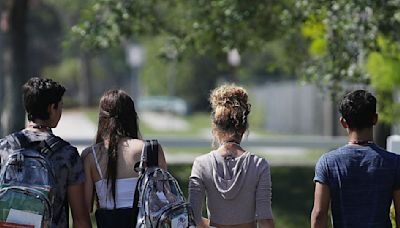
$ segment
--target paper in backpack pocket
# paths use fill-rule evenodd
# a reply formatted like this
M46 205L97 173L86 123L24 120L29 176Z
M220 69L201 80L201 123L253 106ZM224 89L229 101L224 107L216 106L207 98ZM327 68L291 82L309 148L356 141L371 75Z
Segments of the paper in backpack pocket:
M35 228L40 228L41 226L42 219L42 215L40 215L24 211L21 210L11 209L10 210L6 221L11 223L24 224L29 225L33 225L34 227Z
M171 227L174 228L184 228L188 227L188 217L185 215L182 215L178 216L172 219L171 223Z

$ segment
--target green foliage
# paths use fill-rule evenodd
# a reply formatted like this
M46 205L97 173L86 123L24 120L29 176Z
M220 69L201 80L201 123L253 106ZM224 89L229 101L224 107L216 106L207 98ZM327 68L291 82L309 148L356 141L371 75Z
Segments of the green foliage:
M79 74L80 69L79 64L79 60L75 58L68 58L63 60L58 66L54 66L48 67L44 69L44 75L48 75L53 77L58 81L62 83L70 83L76 80Z
M399 87L400 83L400 54L399 43L395 43L380 36L377 41L377 44L379 48L379 51L375 51L370 53L368 57L366 67L368 72L370 76L370 80L372 87L376 90L379 100L384 104L380 111L380 119L387 123L394 122L397 120L400 113L400 105L393 102L392 98L393 96L392 92Z
M302 33L304 37L311 39L311 43L309 49L311 56L315 56L316 57L320 56L321 57L327 54L327 42L325 38L325 34L326 32L325 25L320 21L322 20L317 20L313 17L310 17L309 19L305 21L301 29L302 29Z
M280 22L282 10L290 6L291 1L282 1L266 2L261 0L253 1L251 5L244 1L234 0L193 1L181 0L164 1L150 0L124 1L100 0L89 9L82 22L73 28L74 33L82 40L85 46L93 48L106 48L120 42L125 38L138 37L150 34L166 34L176 41L175 45L179 51L191 47L201 54L212 52L226 52L234 48L241 50L251 47L256 48L265 42L274 38L283 30ZM261 30L259 25L263 26Z
M301 21L303 35L310 39L311 43L309 51L312 58L307 62L304 73L306 77L328 91L335 97L343 93L349 84L360 84L371 85L376 92L380 104L379 110L385 122L394 122L398 107L393 104L393 90L399 86L399 49L400 36L398 36L400 29L400 0L394 0L386 1L364 0L351 1L341 0L328 1L306 0L295 3L300 13L292 15L291 19Z
M299 60L307 56L304 40L297 32L293 32L297 25L282 25L283 13L293 8L293 0L287 0L267 2L260 0L253 1L251 5L241 0L217 0L207 1L179 0L163 1L151 0L123 1L100 0L84 10L81 20L72 28L73 40L81 43L83 47L98 50L106 49L131 40L142 43L146 50L146 61L140 72L140 77L144 94L156 95L174 95L183 96L197 110L204 110L207 106L207 98L209 90L213 88L218 78L223 78L228 81L250 81L265 80L265 75L276 78L285 75L295 75L300 68ZM242 56L241 68L235 69L229 66L226 59L227 51L237 48ZM171 50L177 54L174 58L169 57Z

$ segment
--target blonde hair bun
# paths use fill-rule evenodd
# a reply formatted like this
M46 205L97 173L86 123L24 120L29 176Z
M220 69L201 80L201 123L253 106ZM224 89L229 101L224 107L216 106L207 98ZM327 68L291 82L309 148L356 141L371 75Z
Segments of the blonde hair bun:
M248 102L248 95L245 89L241 87L237 86L233 84L225 84L215 89L211 92L209 100L211 104L212 110L212 117L213 123L218 130L238 132L245 131L248 127L248 121L247 117L250 112L250 108L251 106Z

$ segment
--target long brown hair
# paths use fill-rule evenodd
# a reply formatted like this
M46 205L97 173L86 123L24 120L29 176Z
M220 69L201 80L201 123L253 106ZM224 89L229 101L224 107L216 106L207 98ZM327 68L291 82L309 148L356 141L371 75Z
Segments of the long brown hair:
M114 202L114 208L115 206L116 182L117 172L117 168L118 152L117 154L119 140L124 137L127 137L135 139L141 138L138 123L138 116L132 99L124 90L110 90L105 92L100 100L99 109L99 115L98 128L96 138L96 143L100 143L109 140L107 152L108 157L106 177L107 175L107 186L111 185L111 191Z

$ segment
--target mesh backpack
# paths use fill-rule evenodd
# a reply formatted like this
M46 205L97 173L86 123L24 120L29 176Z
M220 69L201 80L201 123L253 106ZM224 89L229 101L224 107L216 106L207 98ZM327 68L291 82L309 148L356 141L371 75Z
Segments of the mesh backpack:
M6 139L11 146L8 156L3 163L0 173L0 212L0 227L42 227L44 228L51 227L52 222L53 216L52 205L54 201L54 193L56 180L54 171L48 159L51 153L69 144L57 136L52 135L47 140L39 142L30 142L23 133L19 132L6 136Z
M135 192L134 203L133 207L135 215L137 219L136 228L182 228L195 227L194 219L192 210L190 206L186 201L176 180L170 173L161 169L158 165L158 152L159 146L157 140L152 140L150 141L145 141L145 145L142 154L140 164L137 164L135 168L139 172L140 176L138 180Z

